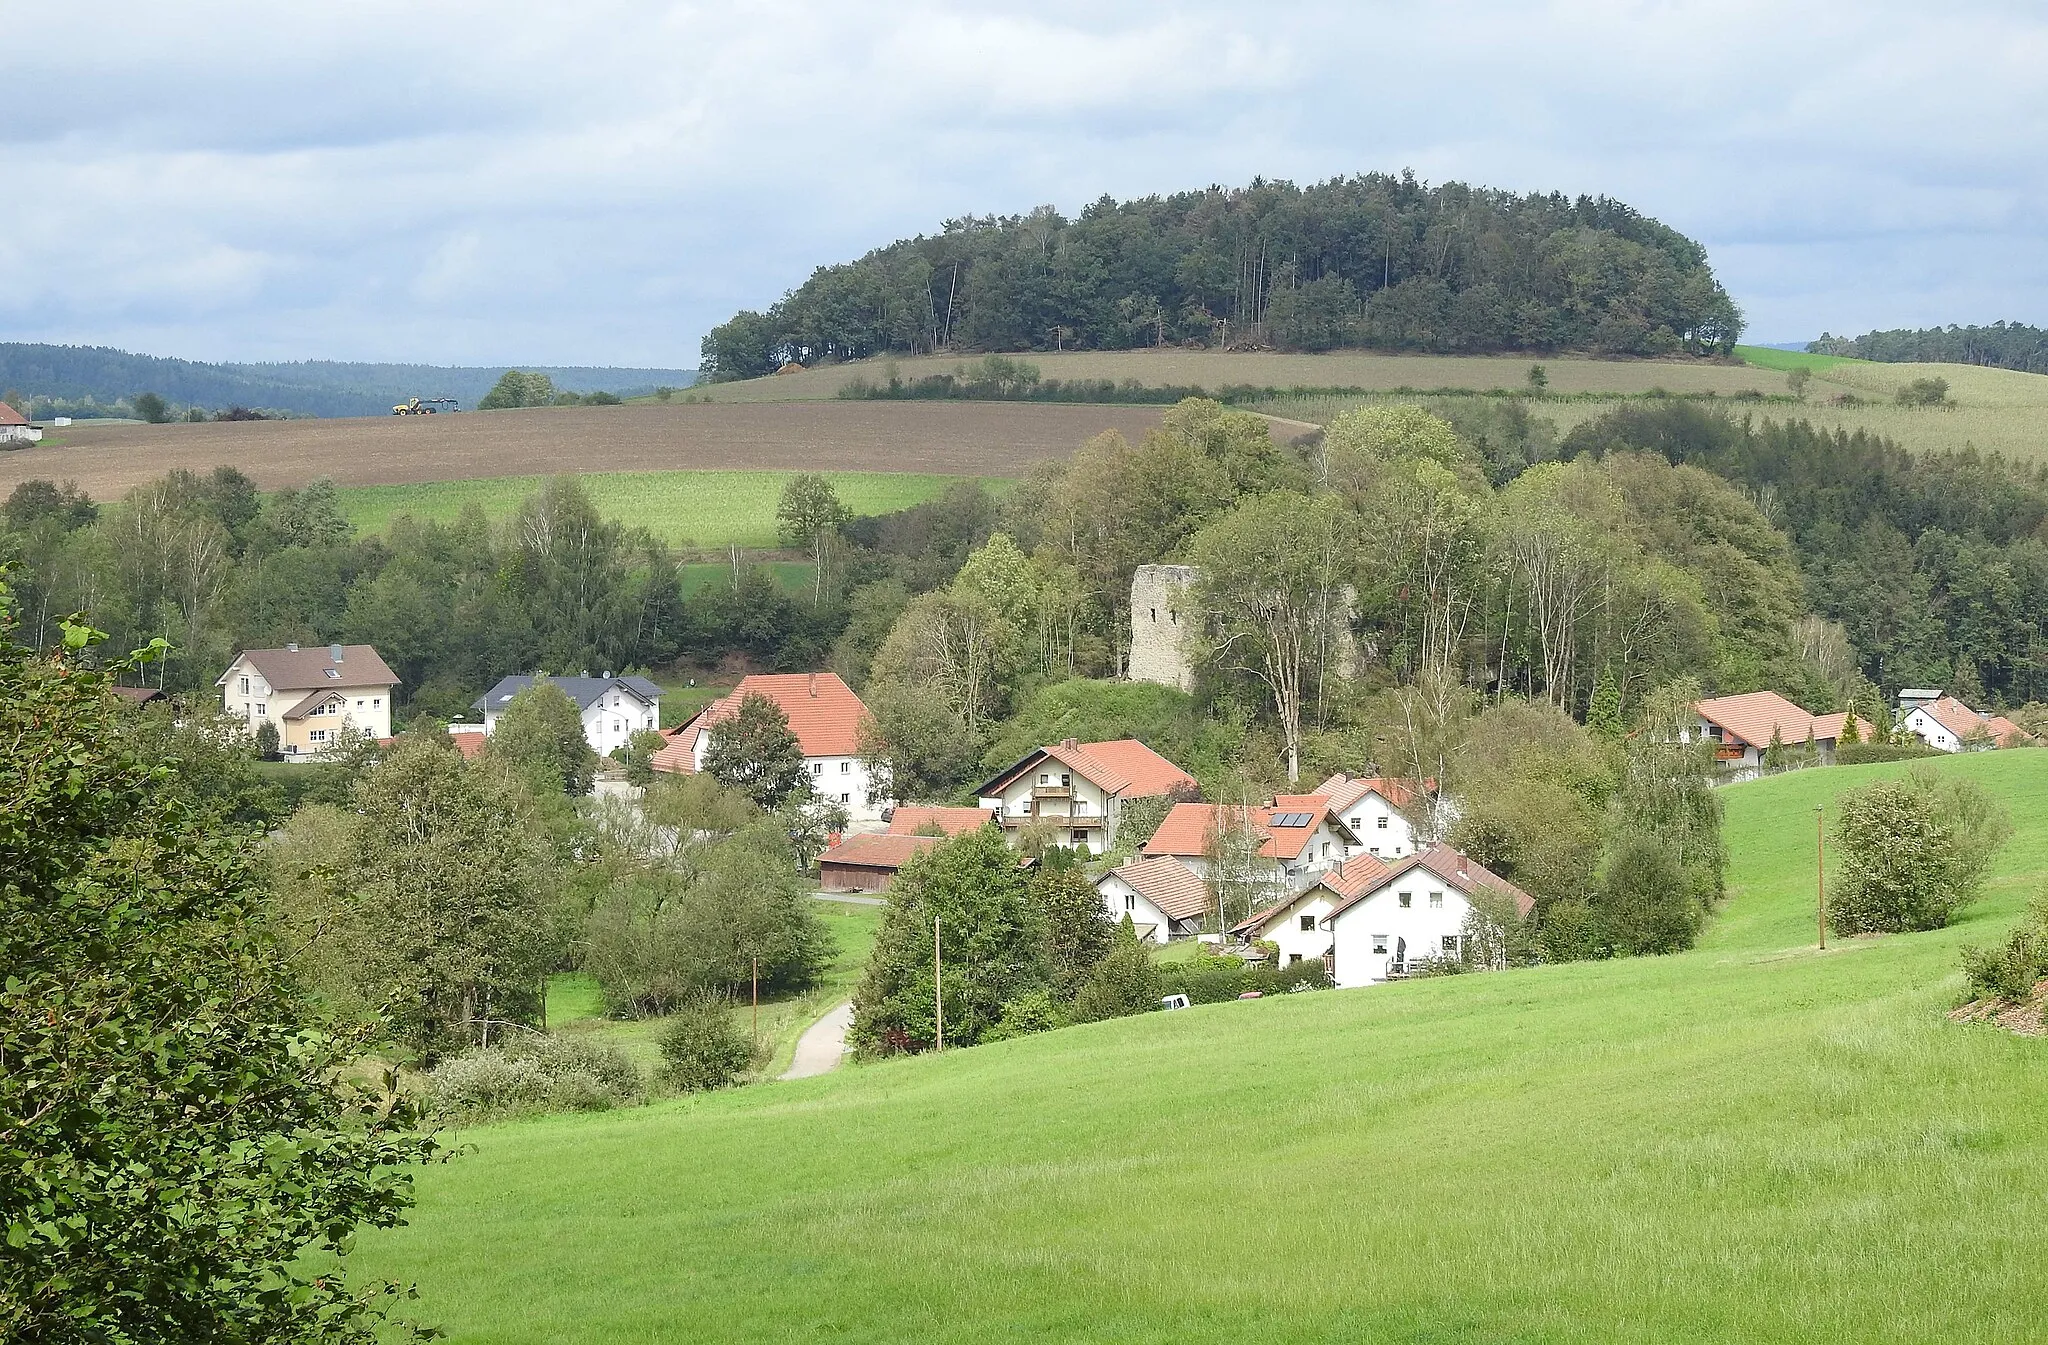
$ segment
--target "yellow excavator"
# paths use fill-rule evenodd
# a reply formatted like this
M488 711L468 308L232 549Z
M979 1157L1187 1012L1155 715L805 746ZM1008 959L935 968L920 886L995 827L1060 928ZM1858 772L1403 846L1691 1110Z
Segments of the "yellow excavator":
M399 416L430 415L435 414L444 406L452 410L456 404L456 399L450 398L424 399L413 397L406 402L392 407L392 414Z

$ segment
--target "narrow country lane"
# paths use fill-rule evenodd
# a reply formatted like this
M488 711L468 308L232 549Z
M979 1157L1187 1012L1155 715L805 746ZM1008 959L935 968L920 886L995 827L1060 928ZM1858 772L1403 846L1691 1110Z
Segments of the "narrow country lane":
M786 1080L808 1077L828 1072L839 1066L846 1049L846 1036L853 1023L853 1004L849 1001L837 1006L804 1032L798 1043L789 1068L780 1078Z

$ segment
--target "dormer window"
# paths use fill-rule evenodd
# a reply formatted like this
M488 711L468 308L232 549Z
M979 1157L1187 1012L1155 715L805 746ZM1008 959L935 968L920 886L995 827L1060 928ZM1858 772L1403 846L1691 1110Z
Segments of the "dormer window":
M328 679L339 680L339 673L338 669L330 667L323 670L324 674Z

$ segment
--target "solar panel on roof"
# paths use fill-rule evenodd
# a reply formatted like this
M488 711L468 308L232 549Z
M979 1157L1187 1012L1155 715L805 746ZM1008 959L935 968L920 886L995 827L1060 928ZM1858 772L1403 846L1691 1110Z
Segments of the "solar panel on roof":
M1300 827L1309 825L1313 818L1313 814L1302 812L1293 812L1276 815L1272 820L1271 825L1278 827Z

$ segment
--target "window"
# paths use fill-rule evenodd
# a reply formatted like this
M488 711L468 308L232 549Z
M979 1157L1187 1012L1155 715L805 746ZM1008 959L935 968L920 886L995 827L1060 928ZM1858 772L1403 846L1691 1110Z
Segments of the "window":
M624 731L623 721L615 718L612 722L613 734L622 734Z
M850 792L842 793L839 797L839 801L843 804L850 804L852 801L852 796Z
M372 699L371 705L373 709L377 709L382 708L382 701L380 696Z
M1050 784L1050 775L1047 773L1041 773L1038 778L1038 782L1041 786Z
M1314 932L1316 921L1314 914L1303 914L1298 917L1298 927L1303 932Z
M1388 940L1386 934L1376 934L1371 936L1372 951L1376 954L1385 954L1388 950Z
M1384 830L1388 829L1389 825L1389 819L1385 816L1381 816L1377 818L1377 829Z
M1454 955L1459 952L1459 935L1445 935L1442 940L1442 952Z
M822 775L823 763L813 761L810 765L810 771L814 776L818 776Z
M840 764L840 770L842 774L850 773L851 761L842 761Z
M1326 841L1321 844L1321 854L1325 859L1329 856L1331 849L1331 843Z
M1379 846L1372 846L1370 849L1370 853L1376 857L1380 855L1381 851Z
M1149 609L1150 613L1150 620L1156 623L1157 619L1157 608Z
M1127 912L1131 912L1135 911L1135 896L1131 894L1124 895L1124 908Z
M245 676L239 679L240 692L246 695L250 692L250 679Z
M1294 953L1289 955L1288 961L1289 965L1295 965L1303 962L1303 955L1298 953Z
M1399 892L1397 900L1400 907L1406 909L1412 907L1412 892Z
M315 729L310 731L309 736L309 740L313 742L324 742L327 737L327 731L323 729Z
M356 708L364 708L365 702L362 698L357 698L355 702Z
M1442 910L1444 902L1444 894L1440 891L1433 891L1429 893L1429 906L1431 909Z
M326 677L333 680L339 680L339 670L331 667L323 670Z

